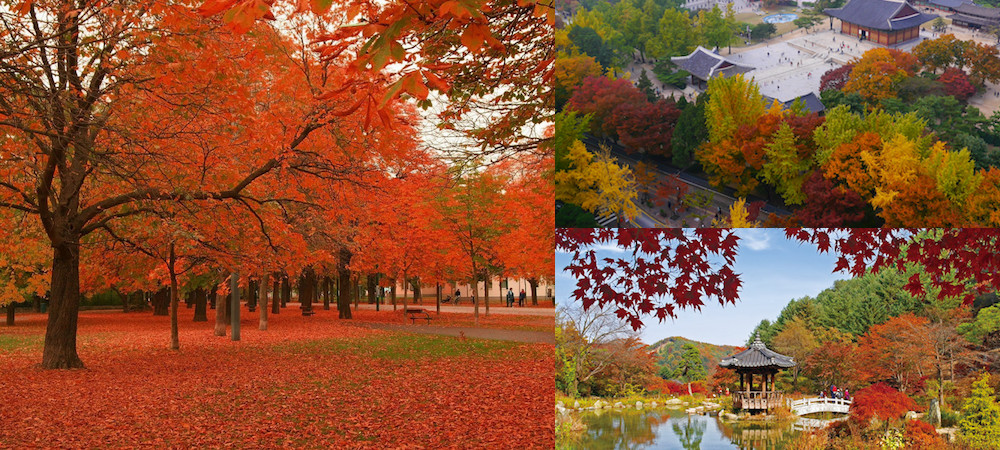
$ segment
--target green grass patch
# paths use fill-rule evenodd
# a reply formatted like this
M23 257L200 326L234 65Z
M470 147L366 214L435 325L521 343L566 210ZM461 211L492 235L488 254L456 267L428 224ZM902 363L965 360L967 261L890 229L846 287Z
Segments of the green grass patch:
M0 335L0 350L5 351L10 351L27 349L38 350L42 348L43 344L43 337L38 335Z
M429 359L438 359L467 356L490 357L522 345L515 342L472 339L461 340L455 337L426 335L394 334L395 335L366 337L362 339L325 339L301 342L276 344L274 348L279 351L308 354L315 353L347 353L357 356L395 361Z

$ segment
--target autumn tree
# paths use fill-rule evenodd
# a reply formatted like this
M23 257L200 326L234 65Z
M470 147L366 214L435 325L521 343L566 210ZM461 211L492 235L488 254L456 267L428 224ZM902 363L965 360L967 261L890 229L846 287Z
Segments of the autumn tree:
M555 59L554 86L555 106L557 110L562 110L563 107L573 95L578 86L582 84L583 79L590 77L598 77L602 75L603 69L596 61L593 57L585 55L579 55L570 57L559 58Z
M897 85L903 78L914 75L917 61L913 55L899 50L878 47L867 51L854 64L849 78L843 89L846 93L857 92L870 103L874 104L883 99L894 96Z
M811 353L820 345L815 338L812 332L801 318L797 318L789 322L784 324L784 329L773 338L773 344L775 351L791 356L798 361L804 362ZM798 387L798 378L801 373L804 365L800 363L793 368L793 386Z
M567 104L567 108L577 112L581 115L591 115L591 128L594 134L601 136L617 136L618 122L616 118L619 108L626 108L632 105L641 105L646 104L645 96L626 79L613 80L603 77L590 77L584 79L582 85L575 92Z
M822 75L820 79L820 91L833 90L842 90L850 78L851 71L853 70L854 64L847 64L842 66L829 70Z
M617 133L626 151L639 151L668 158L672 156L671 142L680 111L673 102L662 99L653 103L624 104L615 109L613 117Z
M582 142L577 141L571 146L567 159L573 168L555 174L555 199L578 205L588 211L595 212L600 208L604 208L622 218L632 221L638 214L638 208L635 204L637 197L637 190L630 170L625 166L619 166L606 147L593 154L588 151Z

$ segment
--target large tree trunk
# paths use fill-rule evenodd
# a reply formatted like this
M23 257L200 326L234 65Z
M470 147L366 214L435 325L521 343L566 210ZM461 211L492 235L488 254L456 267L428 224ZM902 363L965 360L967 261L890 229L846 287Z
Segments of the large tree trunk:
M83 368L84 366L77 353L76 345L79 301L80 297L78 247L75 240L54 248L51 283L51 294L41 368L50 369Z
M152 299L153 307L153 316L167 316L169 312L170 294L170 287L162 287L154 294Z
M353 296L352 289L351 271L348 269L353 254L347 249L342 247L339 252L338 271L339 276L338 285L338 300L337 298L338 316L341 319L352 319L352 313L350 308L351 300Z
M407 308L407 299L408 283L405 271L404 273L403 280L403 294L402 298L404 310Z
M273 314L280 314L280 302L279 298L280 288L279 274L275 273L275 278L273 282L272 297L271 303L272 307L271 312Z
M529 278L528 280L530 287L532 303L533 306L537 306L538 304L537 296L538 278Z
M206 311L207 301L206 290L202 287L198 287L193 291L194 299L194 322L208 322Z
M414 303L422 304L421 284L419 280L419 277L415 277L411 283L411 287L414 294Z
M478 288L478 272L476 264L473 258L472 267L472 285L470 288L470 298L473 302L474 306L474 322L476 326L478 326L479 314L479 304L476 297L477 292Z
M216 304L216 320L214 332L215 336L225 336L227 324L229 322L228 313L228 302L226 301L226 297L218 297L217 285L212 288L210 295L215 300L212 302Z
M175 350L179 350L178 315L179 301L178 285L175 266L176 262L175 246L172 241L170 245L169 261L168 266L170 281L170 311L171 333L171 340L170 349Z
M437 314L440 314L440 310L442 297L442 287L440 283L438 283L440 282L436 283L436 310Z
M15 318L15 304L12 302L7 306L6 325L9 326L13 326Z
M269 275L265 273L259 284L259 290L258 294L260 308L259 323L259 330L268 330L268 305L267 303L268 299Z
M42 300L40 296L34 295L33 298L32 308L34 313L40 313L41 309L41 302Z
M241 337L240 330L240 306L241 290L239 284L239 273L233 272L230 279L230 286L231 292L229 296L230 300L229 308L230 312L231 340L234 341L239 341Z
M259 289L258 287L259 283L254 280L249 280L248 283L247 300L248 308L249 312L255 312L257 305L258 293Z
M396 282L395 278L392 281L393 283L390 289L391 301L393 306L393 310L396 311L397 309L396 283Z
M366 285L368 301L368 304L374 304L377 300L377 295L376 291L377 287L377 279L376 275L372 274L368 274L366 277Z
M315 280L315 274L311 267L305 268L300 276L299 291L299 299L303 316L312 311L312 306L313 298L315 294L314 290L316 285Z

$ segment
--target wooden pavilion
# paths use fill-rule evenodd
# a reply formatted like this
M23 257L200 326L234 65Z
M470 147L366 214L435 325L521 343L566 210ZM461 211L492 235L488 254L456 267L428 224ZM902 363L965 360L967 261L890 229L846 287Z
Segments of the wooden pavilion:
M719 364L720 368L733 368L740 375L740 389L732 394L734 407L749 410L769 410L782 404L783 400L783 392L774 390L774 375L780 370L796 366L794 358L774 352L766 347L758 336L748 349L730 357L722 359ZM755 374L759 384L754 385Z
M850 0L842 8L829 8L824 11L827 15L840 20L841 24L840 32L861 39L888 46L894 46L918 38L920 25L938 17L937 15L922 13L906 1L902 0ZM831 29L833 24L831 19Z

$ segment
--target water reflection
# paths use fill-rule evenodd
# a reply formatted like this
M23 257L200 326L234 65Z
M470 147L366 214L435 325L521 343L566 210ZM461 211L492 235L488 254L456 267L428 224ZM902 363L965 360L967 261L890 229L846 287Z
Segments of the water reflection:
M779 427L765 423L724 423L711 416L690 415L678 410L633 410L605 411L580 413L578 417L588 427L573 443L564 443L568 448L581 449L775 449L789 448L789 444L796 434L788 425Z

